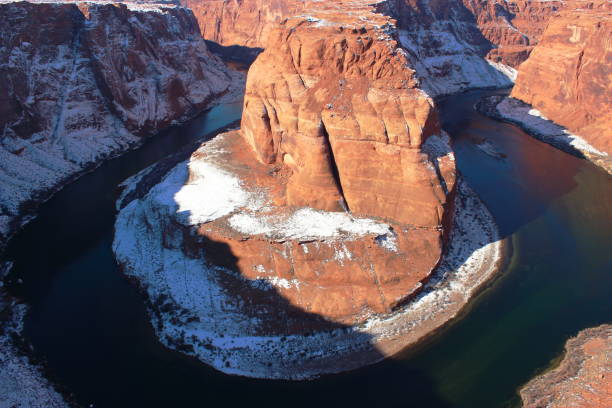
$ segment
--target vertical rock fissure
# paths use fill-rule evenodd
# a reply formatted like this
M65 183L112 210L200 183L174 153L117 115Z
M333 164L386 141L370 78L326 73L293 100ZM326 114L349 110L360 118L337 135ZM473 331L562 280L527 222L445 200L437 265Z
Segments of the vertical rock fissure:
M338 167L335 158L333 150L325 124L321 120L320 127L320 131L330 155L330 165L333 177L338 188L341 198L340 204L344 210L348 213L350 213L350 208L346 199L340 176Z

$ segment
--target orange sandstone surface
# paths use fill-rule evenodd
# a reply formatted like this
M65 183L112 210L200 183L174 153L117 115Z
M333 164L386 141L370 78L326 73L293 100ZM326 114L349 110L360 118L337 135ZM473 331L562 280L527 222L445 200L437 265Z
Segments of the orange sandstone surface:
M511 96L532 105L549 119L565 127L570 131L582 137L599 151L612 153L612 62L612 3L605 1L577 1L569 3L559 15L551 19L540 42L526 62L522 64Z
M238 268L248 276L262 269L272 271L281 279L297 279L302 285L281 289L283 297L306 311L344 323L358 324L371 312L387 312L418 289L439 261L443 248L444 222L449 222L448 193L454 189L455 169L451 154L432 161L421 147L428 137L440 132L432 100L416 87L413 73L397 43L380 28L391 22L388 18L372 12L369 6L356 6L354 1L351 6L352 13L338 13L336 7L310 11L310 16L288 19L270 34L267 50L259 56L249 70L241 131L225 147L231 153L227 160L247 166L248 170L234 172L243 181L274 192L271 196L275 213L302 207L331 212L348 212L353 215L383 220L391 225L397 248L389 250L373 243L372 237L339 244L326 242L313 247L293 241L289 260L281 256L283 244L270 243L266 236L242 241L216 221L203 225L199 232L216 241L226 243L238 260ZM339 251L345 251L347 259L334 260Z
M558 367L535 378L523 387L520 392L524 408L537 408L541 407L554 408L574 407L579 408L600 408L612 406L612 325L603 325L598 327L584 330L565 344L565 355Z
M140 190L133 202L121 202L113 248L125 274L134 279L148 296L152 320L162 343L194 356L224 372L255 377L300 379L351 369L375 362L413 343L454 317L478 288L493 275L502 251L492 218L480 200L458 179L448 137L440 130L433 100L420 87L408 55L399 42L395 20L380 12L370 1L309 2L309 11L267 27L266 48L249 69L241 128L224 134L207 143L151 187L146 180L156 175L155 167L127 182L124 197ZM272 9L284 13L282 3L270 2L261 15Z

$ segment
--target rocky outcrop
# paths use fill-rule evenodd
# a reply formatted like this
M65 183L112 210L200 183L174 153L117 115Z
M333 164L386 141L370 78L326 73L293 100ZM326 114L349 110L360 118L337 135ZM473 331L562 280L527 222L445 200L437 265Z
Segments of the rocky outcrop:
M299 379L359 367L401 350L456 314L468 297L493 271L501 249L489 214L467 188L456 183L454 159L447 138L440 130L432 99L418 87L419 82L406 52L399 44L394 20L365 1L318 3L304 15L284 20L268 32L267 47L249 69L241 130L221 135L194 153L188 161L174 168L157 186L143 186L146 175L128 183L130 202L125 202L117 220L114 251L126 274L136 280L149 299L149 307L158 333L164 344L195 356L225 372L258 377ZM451 278L465 277L463 292L439 292L433 289L449 283L451 272L473 255L477 266ZM455 211L468 212L475 217L454 218ZM456 223L463 223L451 239Z
M381 14L390 18L387 28L389 34L399 40L409 55L410 65L415 70L424 90L432 96L451 93L474 87L500 87L512 85L513 70L500 63L499 57L490 62L484 58L498 44L490 42L495 36L484 37L473 13L478 13L482 25L502 25L495 15L486 20L484 9L492 7L489 2L475 3L468 8L459 0L431 1L385 0L367 2ZM185 0L181 3L193 10L201 25L204 38L227 46L236 45L261 48L273 47L275 27L287 19L296 16L307 16L324 8L327 15L342 13L342 9L351 3L350 1L336 1L332 2L283 0L268 1L254 0L233 0L227 1L205 0ZM506 63L512 60L503 58L501 62ZM507 34L505 42L512 42Z
M144 137L176 121L187 118L204 109L211 100L228 89L230 80L222 63L209 53L199 31L197 23L190 11L172 6L101 4L88 3L66 4L16 2L0 4L0 183L0 242L16 229L35 204L79 173L104 159L141 143Z
M610 67L612 59L612 48L610 41L612 34L612 3L605 1L582 1L569 3L566 8L551 20L540 42L526 62L521 65L517 81L510 96L533 106L547 118L565 127L571 132L579 135L598 150L607 153L612 153L612 101L610 97L612 78Z
M535 378L523 387L520 392L524 408L537 408L541 407L556 408L568 407L595 408L612 406L612 325L603 325L598 327L584 330L566 343L564 356L559 366Z
M497 62L501 62L512 67L518 67L529 55L532 49L538 42L549 20L556 12L564 7L565 1L561 0L468 0L463 0L464 7L472 13L481 32L489 43L487 59Z
M433 96L454 93L470 88L501 87L511 86L514 78L514 70L506 65L486 59L488 52L494 47L481 32L471 11L460 1L424 1L389 0L376 4L378 9L397 20L398 36L401 43L408 55L411 65L415 70L424 91Z

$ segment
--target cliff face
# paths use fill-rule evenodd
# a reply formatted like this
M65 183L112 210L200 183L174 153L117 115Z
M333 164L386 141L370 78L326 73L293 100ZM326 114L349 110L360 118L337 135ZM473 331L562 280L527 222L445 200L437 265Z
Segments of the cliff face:
M0 130L0 179L1 186L0 233L4 235L18 227L19 216L30 209L28 203L35 202L77 173L107 157L139 143L143 137L178 120L188 117L203 109L210 99L228 89L229 79L222 64L208 52L192 13L185 9L170 7L85 4L35 4L23 2L0 4Z
M472 13L481 32L490 44L487 54L487 58L496 62L500 62L513 67L518 67L529 55L532 49L538 42L550 18L563 7L565 2L561 0L514 0L506 1L492 0L486 1L480 0L463 0L464 7Z
M138 281L151 300L150 309L159 337L170 347L179 348L226 372L266 378L301 378L358 367L395 352L454 315L473 286L449 294L433 291L429 285L441 285L449 275L444 272L458 267L484 243L497 240L489 227L486 209L455 182L455 164L447 136L440 131L432 99L419 86L419 77L411 66L412 60L400 44L396 21L366 1L311 2L307 13L284 20L268 28L265 49L249 69L241 129L221 135L205 145L153 186L137 175L128 185L125 197L141 192L133 202L123 203L117 222L114 251L126 274ZM475 261L489 274L495 255L485 262ZM458 207L475 215L454 217ZM462 234L453 248L451 233ZM422 301L431 290L430 301ZM419 306L409 303L418 297ZM467 224L452 228L459 221Z
M424 91L433 96L458 92L469 88L488 87L506 87L512 85L514 70L502 64L485 59L487 53L495 46L482 33L471 11L460 1L445 1L427 0L423 1L403 0L388 0L376 4L377 9L397 20L398 36L402 46L407 51L411 66L415 69ZM488 4L483 2L481 6Z
M566 343L566 353L558 367L535 378L523 387L520 392L525 408L549 407L554 408L570 407L595 408L612 406L612 380L611 376L612 366L612 325L603 325L597 327L584 330Z
M483 35L479 22L489 21L489 26L499 27L506 23L497 18L498 13L486 18L486 10L494 8L490 2L473 3L468 9L460 0L436 1L386 0L369 2L379 13L394 20L387 28L399 31L394 35L409 54L410 64L423 84L422 88L432 96L456 92L470 87L511 86L512 71L496 63L500 58L489 64L484 57L498 44L492 41L498 39L502 42L525 41L520 37ZM235 0L227 1L205 0L184 0L182 4L192 8L200 23L204 38L226 45L241 45L250 47L267 48L269 40L273 45L275 28L287 18L309 15L325 7L331 15L340 11L350 2L346 1L320 2L312 1L278 0L270 2L258 0ZM512 62L511 58L501 58L502 63ZM479 16L478 22L474 14Z
M529 58L521 67L517 81L511 96L533 106L549 119L564 126L572 132L582 137L600 151L612 153L612 101L610 97L611 92L612 74L610 67L612 60L612 4L606 1L585 2L572 2L557 16L552 18L538 45Z
M288 17L299 15L303 10L307 10L312 1L276 0L181 0L182 5L191 9L194 13L200 25L202 35L205 39L213 41L225 46L237 45L258 48L265 48L271 30L275 24Z
M261 162L277 166L287 181L287 205L311 205L318 209L336 211L346 208L356 214L388 218L404 223L432 227L440 224L445 194L440 181L424 164L429 159L420 149L427 137L440 132L432 101L417 87L414 72L406 66L410 63L396 41L382 29L391 20L373 13L381 21L344 21L344 15L320 14L286 21L270 38L268 48L251 67L247 83L242 126L243 134ZM424 209L420 206L422 202L435 204ZM452 189L453 180L449 177L447 189Z

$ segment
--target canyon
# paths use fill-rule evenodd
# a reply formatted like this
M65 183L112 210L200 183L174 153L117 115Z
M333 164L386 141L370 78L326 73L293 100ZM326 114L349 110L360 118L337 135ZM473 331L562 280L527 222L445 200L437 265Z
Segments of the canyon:
M180 4L100 3L0 3L0 73L8 79L0 85L0 143L0 246L32 216L39 204L85 171L140 144L157 131L184 122L229 94L242 93L240 75L229 70L210 50L228 47L234 55L257 56L248 72L240 127L217 136L181 158L169 157L126 180L120 187L113 250L123 274L140 290L159 341L166 347L194 357L224 373L259 378L302 380L354 369L378 362L424 339L460 315L470 300L498 275L508 248L489 210L459 171L448 135L442 128L437 104L446 96L471 89L511 87L519 73L510 98L491 97L484 112L518 124L538 135L545 120L555 136L603 167L609 165L610 7L608 2L516 1L410 1L182 0ZM0 364L20 366L38 388L27 395L43 395L48 406L64 405L42 374L21 359L10 337L20 336L25 307L14 302L0 286L0 307L10 315L0 342L10 352ZM478 145L493 160L505 161L506 155L491 141ZM589 349L600 354L611 337L605 329L601 342ZM0 386L18 394L16 383L0 376ZM537 395L524 391L524 401L540 399L546 384ZM524 122L534 116L538 126Z
M0 70L3 80L0 86L0 183L2 187L0 201L0 245L34 213L37 204L81 173L94 167L104 160L139 145L150 135L172 124L189 118L205 109L215 97L228 91L232 79L223 63L209 52L200 35L197 22L188 10L170 6L79 3L80 4L9 2L0 4Z
M0 5L0 143L0 251L20 227L35 216L39 204L83 173L93 169L104 161L139 146L150 136L167 127L191 118L212 104L216 98L234 90L241 82L220 60L208 51L193 14L188 10L170 5L38 3L3 1ZM45 378L42 369L29 358L30 351L20 341L27 307L9 295L0 283L0 406L66 407L66 401ZM1 262L0 279L4 279L11 265Z

